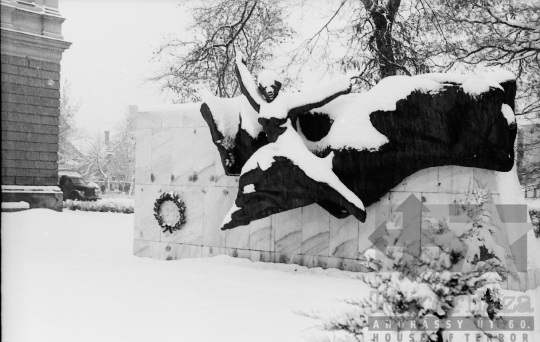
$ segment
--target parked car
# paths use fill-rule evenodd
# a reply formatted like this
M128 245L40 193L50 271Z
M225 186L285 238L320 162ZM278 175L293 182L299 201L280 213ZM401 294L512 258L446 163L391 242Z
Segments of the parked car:
M71 170L61 170L58 172L59 180L59 186L63 193L64 200L67 199L85 201L94 201L101 198L99 197L100 193L99 186L92 182L87 184L84 180L79 172Z

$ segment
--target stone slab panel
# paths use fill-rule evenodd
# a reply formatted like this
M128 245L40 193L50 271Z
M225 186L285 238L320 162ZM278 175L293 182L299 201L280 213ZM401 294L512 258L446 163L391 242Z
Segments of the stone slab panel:
M216 247L202 246L201 253L201 257L213 257L219 255L226 255L226 248L222 247Z
M183 118L182 127L201 127L208 128L208 125L202 116L200 112L200 106L197 111L193 110L194 111L187 111L184 113Z
M152 136L151 129L138 129L135 134L136 140L136 162L135 175L137 184L151 184L151 179L150 175L151 171L152 155L152 141L151 143Z
M272 224L275 234L275 251L278 253L284 253L301 254L302 235L302 208L297 208L292 210L286 211L272 216Z
M254 221L249 224L249 230L250 234L249 241L249 250L266 251L273 251L273 235L271 221L271 217L268 217Z
M316 204L313 204L302 208L302 237L301 254L328 256L329 251L330 227L330 216L328 212Z
M134 240L133 247L133 253L135 256L142 257L150 257L149 252L149 241L139 240Z
M232 229L224 231L225 239L225 247L230 248L249 249L250 230L248 226L239 226L239 227Z
M474 185L473 168L456 166L452 166L452 193L461 193L472 192Z
M154 216L154 207L155 201L161 196L161 185L138 185L135 190L140 192L140 195L135 196L141 196L141 205L135 209L135 220L139 221L138 231L139 235L136 239L150 241L160 241L161 230L162 230Z
M177 128L184 127L184 117L185 113L182 111L174 111L170 112L158 112L162 120L162 127L167 128Z
M274 252L267 252L261 251L260 254L260 261L263 262L273 262L274 258Z
M439 167L432 167L430 168L424 169L417 172L410 176L405 179L405 191L412 192L438 192L439 188L438 184L439 182Z
M173 131L171 151L172 150L171 180L173 185L192 185L194 156L194 128L175 128Z
M215 166L216 162L215 157L215 152L217 149L213 143L209 127L199 127L194 129L193 172L194 178L192 183L203 186L214 185L213 179L215 171Z
M359 221L353 215L343 219L338 219L330 215L330 239L329 256L333 257L350 258L356 258L358 251Z
M294 264L301 265L302 261L302 255L289 253L274 253L274 258L273 262L275 263L290 264Z
M439 173L438 180L439 178L438 188L438 192L443 193L451 193L452 191L452 166L442 166L437 169L439 169Z
M164 253L165 248L167 245L167 243L164 243L156 241L149 241L149 257L153 259L161 260Z
M359 225L358 248L358 253L357 258L360 258L366 250L372 247L373 243L369 240L369 236L385 221L389 220L390 214L390 209L389 194L388 194L377 202L366 208L367 215L365 223L360 222Z
M235 188L207 187L204 190L204 210L203 233L203 246L225 247L225 239L227 232L223 232L220 230L223 219L235 201L237 189ZM243 227L238 227L232 231L242 230L249 240L249 229L243 229ZM234 244L234 246L242 246L247 249L249 245L248 244Z
M342 269L342 258L336 258L325 256L316 256L318 255L314 256L314 262L313 267L320 267L324 269L334 268L337 269Z
M488 170L477 168L473 168L474 185L489 191L494 194L499 194L500 192L497 183L497 171Z
M173 130L169 128L164 128L160 129L152 129L152 150L151 179L152 183L166 185L171 184L171 175L172 153L172 144Z

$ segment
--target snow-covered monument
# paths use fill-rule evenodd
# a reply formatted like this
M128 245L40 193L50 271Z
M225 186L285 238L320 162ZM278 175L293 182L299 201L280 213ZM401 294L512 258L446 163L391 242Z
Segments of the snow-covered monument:
M244 95L233 99L222 99L206 94L203 103L138 108L136 169L134 255L165 260L214 256L220 254L267 262L293 263L309 267L336 268L353 271L369 271L371 250L384 250L393 231L410 234L404 243L426 245L422 233L433 220L440 220L455 235L461 236L479 220L457 210L457 203L467 204L472 194L486 194L485 210L496 247L483 247L481 242L467 246L465 259L473 263L496 257L510 272L503 286L514 289L536 288L540 282L534 237L514 167L514 142L517 130L514 115L515 80L511 73L497 72L471 76L438 74L387 77L365 94L350 94L350 78L343 77L300 93L288 94L281 92L281 81L269 73L261 74L256 85L238 56L237 72Z

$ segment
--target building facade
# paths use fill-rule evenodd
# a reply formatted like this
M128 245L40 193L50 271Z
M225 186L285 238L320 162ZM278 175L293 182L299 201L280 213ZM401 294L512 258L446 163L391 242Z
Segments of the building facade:
M38 0L32 1L10 0L0 0L1 16L1 60L2 104L1 116L2 126L2 202L24 201L29 203L31 208L42 207L61 210L62 204L62 194L58 188L58 151L60 104L60 63L63 52L71 45L62 38L61 27L64 20L58 10L58 0Z

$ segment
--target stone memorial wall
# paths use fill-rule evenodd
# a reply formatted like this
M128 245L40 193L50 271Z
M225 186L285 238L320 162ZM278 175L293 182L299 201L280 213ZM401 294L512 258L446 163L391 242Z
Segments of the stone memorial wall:
M502 222L495 205L502 203L497 172L482 169L451 166L428 168L409 176L377 202L367 208L367 221L362 223L352 216L338 220L316 204L288 211L255 221L248 225L225 231L220 230L222 220L235 201L238 189L238 177L225 176L218 151L212 141L209 128L200 113L200 104L139 108L136 114L136 166L134 252L135 256L166 260L207 257L223 254L262 262L292 263L310 267L335 268L352 271L366 271L364 251L374 246L369 237L385 221L401 225L403 214L398 208L412 194L422 201L438 219L448 218L450 204L465 198L467 193L483 187L492 193L492 203L488 204L494 224L501 231L498 243L511 255L517 253L510 248L506 231L512 225ZM179 194L186 207L186 222L179 231L165 233L154 216L154 204L161 194L171 191ZM534 264L535 256L531 256L536 247L531 230L528 235L528 259L527 271L518 271L511 258L506 262L516 276L510 276L505 286L514 289L535 288L540 282L540 277ZM421 215L420 201L417 215Z

